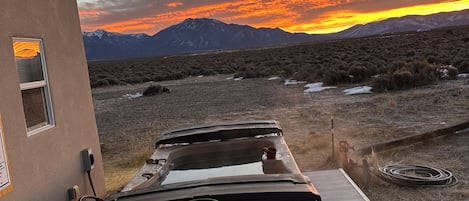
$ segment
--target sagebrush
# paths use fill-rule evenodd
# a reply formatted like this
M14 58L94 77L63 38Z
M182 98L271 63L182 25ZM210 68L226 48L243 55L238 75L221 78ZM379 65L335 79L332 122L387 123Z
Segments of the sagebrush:
M152 81L174 80L192 76L222 74L234 74L235 77L252 78L274 76L281 76L285 78L293 78L312 82L321 81L328 85L355 83L373 82L378 88L387 90L402 89L427 84L439 78L434 68L445 65L452 65L461 73L469 73L469 41L469 26L463 26L439 29L431 31L403 33L310 43L279 47L211 53L195 55L184 55L164 57L156 57L108 61L99 61L89 62L90 83L92 87L99 87L111 85L130 84ZM452 68L451 75L456 72Z

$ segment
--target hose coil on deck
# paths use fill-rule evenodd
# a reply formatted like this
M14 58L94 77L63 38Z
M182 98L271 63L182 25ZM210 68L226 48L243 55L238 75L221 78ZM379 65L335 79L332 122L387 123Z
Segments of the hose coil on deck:
M441 187L445 187L455 185L457 181L456 177L449 171L445 169L438 168L427 166L420 165L402 164L395 164L382 167L378 168L378 175L383 179L392 183L405 186L420 186Z

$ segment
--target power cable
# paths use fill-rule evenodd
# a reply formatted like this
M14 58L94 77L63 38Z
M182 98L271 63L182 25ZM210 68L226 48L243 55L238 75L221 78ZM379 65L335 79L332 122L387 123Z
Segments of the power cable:
M91 174L90 172L92 171L87 171L88 178L90 183L90 185L92 189L94 196L97 196L97 194L96 194L92 179Z
M81 197L80 196L79 201L84 201L86 199L92 199L96 201L102 201L104 200L95 196L87 195L85 195Z

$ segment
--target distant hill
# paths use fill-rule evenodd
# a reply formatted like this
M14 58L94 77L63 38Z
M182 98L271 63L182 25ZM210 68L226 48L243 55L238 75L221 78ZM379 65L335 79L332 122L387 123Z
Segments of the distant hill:
M305 42L330 39L357 37L409 31L420 31L427 30L449 26L464 25L469 24L469 10L435 14L424 16L408 16L397 18L392 18L363 25L357 25L338 33L319 35L299 33L290 33L277 28L256 28L246 25L229 24L213 19L202 18L198 19L187 19L180 23L169 27L152 36L144 34L129 34L113 33L102 30L98 30L94 32L84 32L83 35L87 58L89 60L121 59L126 58L167 55L191 53L209 51L261 47Z
M364 25L356 25L350 28L335 34L336 37L342 38L359 37L373 35L380 35L390 33L404 32L411 31L424 31L443 27L463 25L469 25L469 10L462 10L464 11L446 12L423 16L415 15L411 15L398 18L391 18L381 21L372 22Z

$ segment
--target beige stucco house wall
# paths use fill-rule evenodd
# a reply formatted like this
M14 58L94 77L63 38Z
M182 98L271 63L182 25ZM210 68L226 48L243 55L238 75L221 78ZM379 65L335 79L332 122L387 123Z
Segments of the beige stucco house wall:
M8 159L9 172L13 189L0 197L1 201L68 200L67 189L75 185L79 186L82 195L92 193L87 177L83 170L80 151L90 147L95 157L95 163L91 173L97 194L102 197L105 193L102 162L89 82L88 72L79 22L76 0L0 0L0 113L3 127L4 143ZM13 45L13 38L31 38L42 39L43 53L45 60L54 122L52 126L34 134L28 133L25 117L22 95Z

